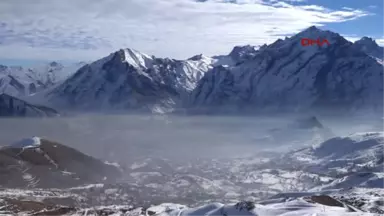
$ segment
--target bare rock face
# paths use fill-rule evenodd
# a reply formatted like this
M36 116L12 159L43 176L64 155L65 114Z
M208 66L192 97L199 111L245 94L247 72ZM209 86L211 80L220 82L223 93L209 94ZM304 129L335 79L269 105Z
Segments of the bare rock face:
M8 146L0 149L0 187L13 187L17 188L21 187L38 188L60 188L73 187L89 183L106 182L112 182L118 178L121 174L119 168L105 163L97 159L82 153L74 149L58 143L42 139L39 144L21 146L23 145Z
M344 207L343 203L329 196L325 195L321 195L317 196L313 196L309 197L309 200L313 202L318 203L323 205L332 206Z

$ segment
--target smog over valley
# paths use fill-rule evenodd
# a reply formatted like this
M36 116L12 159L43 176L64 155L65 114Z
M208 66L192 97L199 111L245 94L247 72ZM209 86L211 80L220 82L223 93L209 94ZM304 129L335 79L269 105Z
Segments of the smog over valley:
M375 0L150 0L66 0L2 0L0 4L0 215L49 215L88 216L92 215L135 216L370 216L384 215L384 102L383 85L384 37L383 2Z

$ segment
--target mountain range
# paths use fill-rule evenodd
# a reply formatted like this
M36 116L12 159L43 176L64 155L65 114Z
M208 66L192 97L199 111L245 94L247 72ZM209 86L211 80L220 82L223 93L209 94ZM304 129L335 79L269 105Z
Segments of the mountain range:
M17 97L28 96L52 87L56 85L67 78L74 73L78 69L86 63L81 62L74 64L68 65L64 65L54 61L49 63L40 65L33 67L10 66L0 65L0 93L3 93Z
M191 102L192 106L203 107L210 106L216 109L231 108L270 109L276 109L305 110L317 108L344 109L350 109L379 108L383 102L383 69L381 64L338 34L328 31L324 31L311 27L300 33L284 40L278 40L272 44L259 49L252 59L240 63L232 67L218 66L206 74L192 93ZM331 46L312 46L306 47L300 46L301 38L325 38L330 42Z
M11 69L3 66L0 70L0 74L5 74L0 80L0 91L7 93L10 92L25 96L25 100L46 105L61 110L90 111L107 111L172 112L180 111L209 113L216 112L292 111L321 110L358 111L368 110L382 113L383 105L383 47L378 46L375 41L367 37L352 43L336 33L319 29L313 26L293 36L278 40L271 44L258 47L252 46L237 46L227 55L208 57L201 54L185 60L178 60L151 56L132 49L122 49L94 62L84 65L77 64L79 70L65 70L58 64L51 65L42 73L36 73L37 70ZM331 45L317 46L301 46L301 38L327 39Z

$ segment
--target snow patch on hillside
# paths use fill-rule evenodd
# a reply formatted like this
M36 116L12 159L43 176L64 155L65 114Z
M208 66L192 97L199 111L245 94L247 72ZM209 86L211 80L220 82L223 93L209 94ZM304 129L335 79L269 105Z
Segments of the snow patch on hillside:
M22 149L29 148L36 148L40 146L41 144L41 138L36 136L33 136L35 137L23 139L12 144L8 147L17 148L24 148Z
M254 204L253 206L249 206L245 203L229 204L214 203L194 208L189 208L183 205L169 204L169 203L151 207L146 211L147 215L158 216L235 216L243 215L256 216L303 216L307 215L326 216L368 216L374 214L359 212L351 212L351 210L346 207L332 206L328 206L317 203L311 203L301 198L285 202L277 202L264 205L260 204Z

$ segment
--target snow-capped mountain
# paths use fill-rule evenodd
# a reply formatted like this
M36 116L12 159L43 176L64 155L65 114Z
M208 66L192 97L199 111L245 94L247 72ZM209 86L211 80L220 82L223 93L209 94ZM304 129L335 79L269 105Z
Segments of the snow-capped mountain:
M367 37L363 37L359 40L354 42L354 46L364 52L371 56L380 60L383 60L384 56L384 48L380 46L376 43L376 41L371 38Z
M0 116L3 117L38 117L53 116L57 116L58 112L53 109L47 107L34 105L28 103L22 100L12 96L5 94L0 94Z
M17 66L9 66L0 65L0 93L4 93L15 96L27 96L36 93L40 91L54 86L67 78L72 74L79 68L86 63L81 62L65 66L59 63L55 62L51 62L47 64L38 65L34 67L28 68Z
M238 109L248 109L252 112L259 110L285 110L296 111L314 109L363 110L367 109L381 112L383 105L383 74L382 65L361 44L371 47L365 38L361 42L351 43L336 33L321 30L315 27L311 27L290 38L280 39L272 44L259 47L249 46L237 46L227 55L208 57L201 54L185 60L177 60L150 56L131 49L122 49L108 56L83 67L57 87L42 94L40 98L49 98L47 105L63 109L92 110L135 110L155 112L168 112L180 109L199 110L218 112L222 110L238 112ZM327 39L331 45L315 46L301 46L301 38L316 38Z
M20 95L24 95L36 92L39 84L36 83L36 81L30 78L25 76L25 73L22 67L9 67L1 65L0 66L0 91L1 93L5 93L16 96Z
M302 32L284 40L280 39L268 46L264 46L257 51L252 51L251 58L233 66L216 66L201 79L192 93L190 101L192 107L197 108L214 107L215 112L219 109L248 108L252 110L265 108L276 109L305 110L309 108L328 108L357 109L368 108L381 110L383 103L383 72L382 65L365 53L355 47L353 43L349 42L338 34L328 31L324 31L314 27L310 27ZM327 39L331 45L315 46L301 46L301 38L316 38Z
M132 49L122 49L104 58L83 67L63 83L47 94L51 101L64 107L89 108L96 109L113 108L117 109L126 108L140 110L160 111L174 108L177 103L194 89L197 82L211 66L211 59L201 56L197 56L187 60L176 60L165 58L158 58L144 54Z
M46 87L49 87L59 83L69 77L73 74L80 68L86 64L84 62L80 62L73 64L64 66L64 65L54 61L48 64L44 65L37 66L33 68L29 68L28 71L27 76L31 77L34 80L36 80L41 83Z

